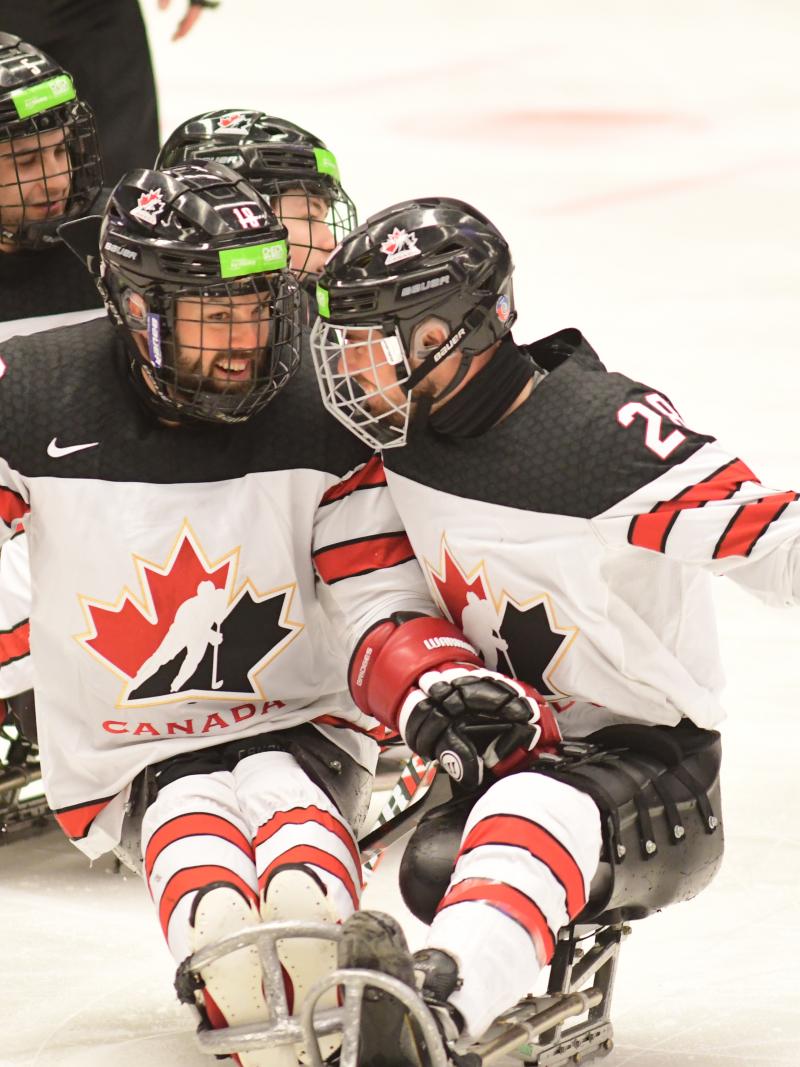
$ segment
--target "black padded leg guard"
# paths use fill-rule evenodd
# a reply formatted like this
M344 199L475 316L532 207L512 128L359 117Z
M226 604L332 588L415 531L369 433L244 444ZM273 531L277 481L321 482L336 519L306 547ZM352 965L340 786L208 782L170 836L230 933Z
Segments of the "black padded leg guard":
M689 899L708 885L721 865L723 846L719 778L721 751L719 733L699 729L687 721L674 728L633 724L607 727L581 742L565 742L558 758L542 760L529 772L549 775L591 796L602 815L603 847L600 867L591 887L590 900L577 921L615 922L644 916L671 903ZM443 804L425 815L408 843L400 868L400 889L408 908L422 921L430 923L448 884L468 816L481 791Z

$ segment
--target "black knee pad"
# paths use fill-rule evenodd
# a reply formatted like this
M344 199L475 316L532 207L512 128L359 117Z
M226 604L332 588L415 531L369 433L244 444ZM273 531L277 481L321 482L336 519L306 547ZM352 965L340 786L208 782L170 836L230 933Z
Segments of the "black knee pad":
M670 903L691 898L710 882L722 862L723 842L719 792L720 740L718 732L701 730L687 721L675 728L626 725L607 727L580 743L566 742L557 760L541 760L530 772L551 776L591 796L601 813L603 844L601 862L580 921L614 921L641 917ZM457 798L426 813L409 841L400 865L400 889L407 907L422 921L430 924L449 881L469 813L485 788L468 796Z

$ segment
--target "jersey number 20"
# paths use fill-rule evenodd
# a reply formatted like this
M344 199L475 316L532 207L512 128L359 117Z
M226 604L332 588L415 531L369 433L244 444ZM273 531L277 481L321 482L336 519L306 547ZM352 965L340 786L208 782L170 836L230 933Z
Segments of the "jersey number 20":
M678 413L664 397L656 393L650 393L645 396L646 403L632 402L625 404L617 413L617 421L624 427L629 428L637 417L645 419L645 446L661 459L665 461L685 439L686 435L678 430L674 430L666 436L662 438L662 422L665 417L671 423L683 426L683 421Z

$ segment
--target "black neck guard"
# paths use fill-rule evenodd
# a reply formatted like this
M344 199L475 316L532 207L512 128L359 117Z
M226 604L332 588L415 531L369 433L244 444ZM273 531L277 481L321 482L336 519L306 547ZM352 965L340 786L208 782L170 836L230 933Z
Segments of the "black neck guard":
M428 424L436 433L450 437L474 437L483 434L498 422L539 369L527 353L516 345L509 335L504 339L491 359L460 391L429 417Z

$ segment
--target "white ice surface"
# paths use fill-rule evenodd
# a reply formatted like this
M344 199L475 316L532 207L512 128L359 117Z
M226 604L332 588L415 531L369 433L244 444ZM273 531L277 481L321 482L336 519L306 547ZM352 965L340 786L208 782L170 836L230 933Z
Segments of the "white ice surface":
M771 486L800 487L798 428L800 269L800 8L790 0L728 0L510 2L496 7L471 0L278 4L271 0L226 0L219 12L206 12L190 38L173 45L167 38L181 10L157 13L155 0L144 0L161 85L163 130L206 108L254 106L289 118L318 132L337 153L347 187L365 215L410 195L462 196L487 212L508 236L516 253L520 339L532 339L567 325L580 327L608 364L665 390L691 426L719 436ZM800 1062L800 1013L796 961L800 956L800 802L795 787L800 738L796 708L800 613L770 610L720 580L720 629L729 681L725 733L726 860L714 885L698 899L640 923L623 949L613 1011L617 1045L607 1067L796 1067ZM171 996L172 967L143 886L99 863L93 868L56 833L0 850L0 1066L9 1067L211 1067L192 1045L192 1022ZM370 886L371 903L393 907L389 862Z

